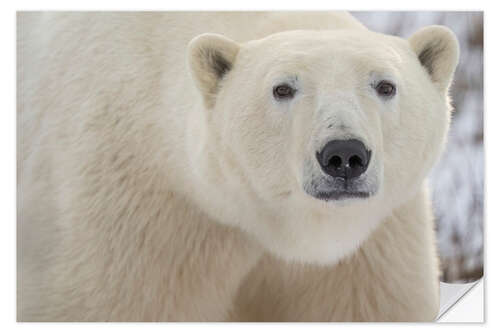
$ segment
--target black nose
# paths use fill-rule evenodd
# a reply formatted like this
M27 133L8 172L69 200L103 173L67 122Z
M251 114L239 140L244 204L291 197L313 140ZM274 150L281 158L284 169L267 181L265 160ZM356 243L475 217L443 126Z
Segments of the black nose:
M324 172L333 177L340 177L346 179L346 180L356 178L365 172L368 167L371 155L371 152L367 150L365 146L361 141L353 139L348 140L334 140L327 143L321 152L317 152L316 156L320 165Z

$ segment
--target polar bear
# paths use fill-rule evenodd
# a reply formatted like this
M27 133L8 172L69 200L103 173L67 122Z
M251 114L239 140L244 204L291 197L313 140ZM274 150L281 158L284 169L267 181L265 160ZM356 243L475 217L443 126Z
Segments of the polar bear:
M434 320L438 310L438 267L431 209L425 177L443 149L450 119L448 91L458 59L458 44L453 32L442 26L423 27L407 40L372 32L347 13L330 12L150 13L58 13L18 13L18 321L399 321Z

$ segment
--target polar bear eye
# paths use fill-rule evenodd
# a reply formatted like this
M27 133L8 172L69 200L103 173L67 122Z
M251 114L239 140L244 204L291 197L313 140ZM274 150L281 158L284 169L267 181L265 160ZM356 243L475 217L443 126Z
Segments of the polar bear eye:
M388 81L383 80L378 83L375 88L376 90L378 95L383 97L386 98L390 98L394 96L396 92L396 88L394 84Z
M273 89L273 93L274 97L278 100L288 99L293 97L295 93L296 90L289 85L287 84L282 84L275 86Z

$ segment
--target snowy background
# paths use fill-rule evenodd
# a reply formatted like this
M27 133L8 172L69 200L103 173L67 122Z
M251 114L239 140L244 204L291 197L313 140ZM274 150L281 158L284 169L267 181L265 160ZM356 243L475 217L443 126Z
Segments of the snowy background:
M444 154L431 173L430 181L433 189L433 200L442 272L441 280L447 282L476 280L483 275L483 222L484 172L483 119L483 12L350 12L371 30L406 38L421 27L434 24L445 25L454 31L460 41L460 59L451 93L454 110L448 145Z

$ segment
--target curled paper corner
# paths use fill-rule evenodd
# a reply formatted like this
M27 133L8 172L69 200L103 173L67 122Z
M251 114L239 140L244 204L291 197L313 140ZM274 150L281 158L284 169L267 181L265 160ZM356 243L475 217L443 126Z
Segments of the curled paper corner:
M475 322L479 323L484 321L483 309L484 289L482 277L481 279L470 283L448 283L440 282L440 310L436 322ZM464 313L468 315L463 316Z

